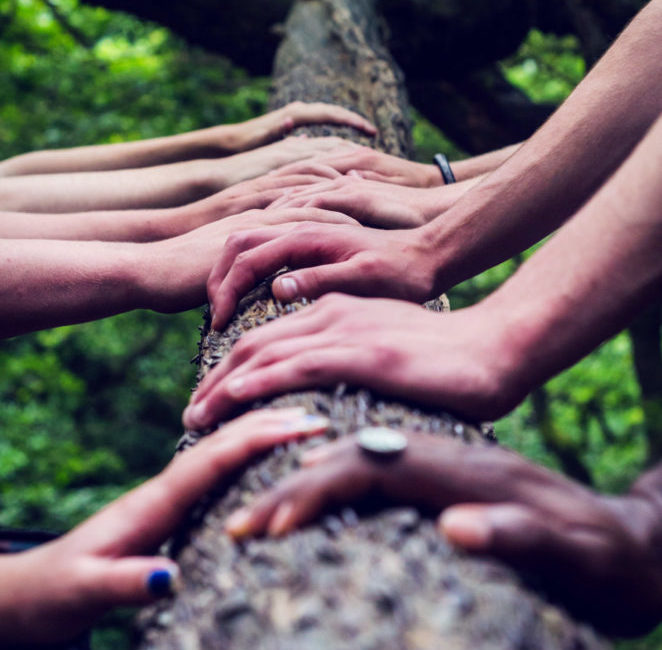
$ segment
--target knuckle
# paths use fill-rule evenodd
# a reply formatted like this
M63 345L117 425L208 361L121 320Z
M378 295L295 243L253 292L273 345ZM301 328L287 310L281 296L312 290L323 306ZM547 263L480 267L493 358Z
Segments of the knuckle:
M402 352L393 346L391 341L386 337L375 333L371 331L371 336L370 361L375 367L386 368L391 372L398 369L402 365L403 357Z
M364 253L356 258L355 263L357 268L357 272L362 276L374 276L383 272L385 266L381 257L375 253Z
M315 382L324 378L326 367L326 357L318 351L308 351L302 358L299 363L299 371L302 377L309 381Z
M230 254L236 255L239 251L243 250L246 239L246 233L241 233L236 232L229 235L225 243L225 250Z

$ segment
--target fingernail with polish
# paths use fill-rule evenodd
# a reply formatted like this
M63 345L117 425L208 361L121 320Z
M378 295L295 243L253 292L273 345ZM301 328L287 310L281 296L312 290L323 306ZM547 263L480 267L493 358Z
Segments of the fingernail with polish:
M147 578L147 588L151 595L157 598L162 598L174 595L178 590L180 586L180 576L178 568L174 567L169 569L157 569L151 572Z
M299 294L298 286L296 280L290 277L281 277L278 281L279 292L285 300L291 301L297 298Z

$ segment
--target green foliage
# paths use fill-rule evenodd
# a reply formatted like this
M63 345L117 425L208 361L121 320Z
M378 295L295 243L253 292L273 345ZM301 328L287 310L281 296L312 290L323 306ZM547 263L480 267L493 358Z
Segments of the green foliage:
M168 317L147 313L133 313L91 324L46 331L0 343L0 431L0 524L67 529L136 482L158 470L169 459L180 428L179 417L193 381L193 368L186 363L194 354L200 314L196 312ZM224 59L188 47L161 27L141 22L131 16L79 4L77 0L0 0L0 140L4 157L35 149L153 137L220 123L245 120L265 110L268 81L251 79Z
M579 51L579 42L576 36L570 35L561 37L550 34L546 34L534 29L530 33L515 55L502 62L501 66L508 81L522 90L534 101L548 103L559 104L568 96L583 77L586 69L585 62Z

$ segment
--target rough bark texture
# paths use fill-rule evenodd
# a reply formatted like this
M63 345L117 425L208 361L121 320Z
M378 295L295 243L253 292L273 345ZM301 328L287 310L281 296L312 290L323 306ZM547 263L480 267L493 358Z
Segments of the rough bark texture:
M184 587L174 600L142 612L140 648L178 649L247 648L295 650L333 648L388 649L477 648L596 649L606 647L589 629L576 623L523 585L514 573L495 561L469 558L452 550L436 532L433 519L410 508L384 508L374 501L326 515L321 521L283 539L259 539L236 545L222 533L227 514L295 468L301 449L319 443L320 439L278 448L218 489L191 517L191 521L171 543L169 551L182 566ZM392 153L407 153L409 144L401 77L378 42L379 28L371 0L308 0L297 5L288 24L288 38L280 50L277 63L275 103L295 99L334 101L362 111L380 127L379 145ZM334 425L329 437L350 435L362 426L381 424L460 438L472 444L491 444L489 433L442 412L432 413L409 404L397 403L365 391L338 386L335 390L310 391L283 396L258 406L304 405L309 412L327 415ZM232 322L222 334L204 326L200 352L201 377L226 353L244 332L306 304L283 307L273 301L267 284L263 284L242 301ZM180 446L194 444L204 432L187 431ZM427 306L438 311L448 307L442 299Z

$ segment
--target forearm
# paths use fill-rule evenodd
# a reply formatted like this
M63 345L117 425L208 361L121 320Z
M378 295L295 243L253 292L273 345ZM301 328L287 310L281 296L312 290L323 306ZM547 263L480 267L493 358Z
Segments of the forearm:
M657 117L662 107L662 88L649 82L662 73L662 59L659 55L662 36L662 2L655 0L642 11L570 97L537 133L483 182L459 201L439 219L429 225L429 236L439 251L439 284L445 289L523 250L557 228L587 200L627 156Z
M478 177L493 171L501 165L521 147L523 143L517 143L501 149L463 160L455 161L451 161L451 168L455 177L458 182Z
M123 143L86 146L63 149L37 151L16 156L0 163L0 176L7 176L130 169L140 168L200 158L208 158L226 155L235 151L235 125L223 125L176 135Z
M117 210L54 214L14 212L0 212L0 239L27 239L85 241L145 242L154 241L176 236L196 227L197 204L175 208L132 210Z
M0 264L3 281L0 290L0 337L7 337L39 329L95 319L144 306L145 298L141 288L144 275L141 244L28 240L0 240Z
M418 191L422 192L422 211L427 217L428 221L431 221L448 210L468 192L484 179L485 175L480 175L475 177L466 179L449 185L443 185L439 187L429 188L424 188Z
M662 288L662 260L659 244L662 239L662 188L657 177L662 164L662 117L609 182L550 241L519 269L513 277L477 307L485 314L498 315L497 323L503 334L503 356L513 370L512 377L520 394L524 393L573 363L623 327Z
M197 160L136 170L123 170L99 172L83 172L67 174L44 174L19 176L0 179L0 209L5 211L58 213L99 210L116 210L171 207L196 201L216 191L216 186L224 184L227 165L224 161L201 161Z

